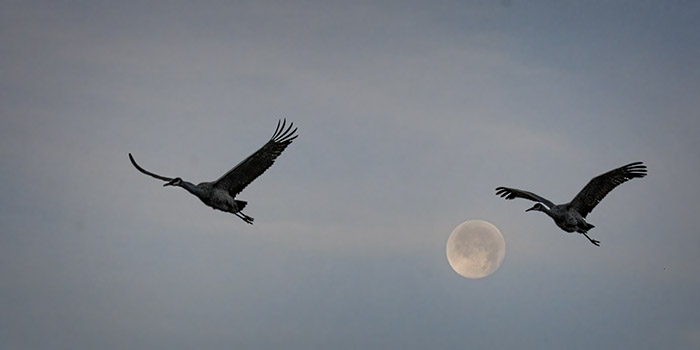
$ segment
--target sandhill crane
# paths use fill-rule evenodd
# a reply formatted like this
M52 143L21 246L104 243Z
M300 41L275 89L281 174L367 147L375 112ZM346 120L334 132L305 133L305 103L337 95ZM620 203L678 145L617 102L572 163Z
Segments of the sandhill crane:
M162 186L179 186L196 196L206 205L218 210L235 214L247 223L252 224L254 219L242 212L248 202L234 199L240 192L273 164L275 160L298 135L294 135L297 129L292 130L293 122L285 130L286 120L278 122L275 132L269 141L258 150L246 158L216 181L210 182L203 182L196 185L183 180L179 177L173 178L163 176L147 171L136 163L130 152L129 157L131 162L136 169L145 174L160 180L169 181Z
M550 216L561 229L567 232L577 232L583 234L594 245L599 246L599 241L590 238L586 233L595 226L586 222L585 218L604 197L617 186L633 178L641 178L647 175L646 166L641 162L634 162L595 177L581 190L570 203L556 205L542 197L530 192L512 188L502 187L496 187L496 194L506 199L522 198L537 202L534 206L525 211L540 211Z

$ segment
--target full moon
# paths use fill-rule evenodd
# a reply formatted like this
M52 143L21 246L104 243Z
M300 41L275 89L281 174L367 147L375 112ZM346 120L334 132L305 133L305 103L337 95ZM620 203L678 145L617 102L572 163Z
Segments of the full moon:
M495 272L500 266L505 256L506 247L503 236L496 226L486 221L480 220L470 220L461 224L454 229L447 240L446 251L447 258L454 271L464 277L475 279L485 277Z

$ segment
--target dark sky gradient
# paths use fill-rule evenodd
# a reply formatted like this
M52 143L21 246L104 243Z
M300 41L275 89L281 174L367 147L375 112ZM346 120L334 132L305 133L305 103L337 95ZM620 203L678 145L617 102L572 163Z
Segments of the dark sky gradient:
M0 314L0 348L17 349L700 349L700 233L697 228L700 162L700 5L691 1L383 1L168 1L0 1ZM181 188L163 188L160 182L138 173L128 162L129 151L147 170L196 182L214 180L267 141L282 116L296 123L300 135L271 168L240 195L256 225L250 226L234 216L209 209ZM527 189L561 204L569 200L594 176L632 161L645 161L650 176L620 185L588 216L601 247L594 247L583 237L563 233L544 214L524 212L532 203L502 200L494 195L497 185ZM498 272L481 280L466 280L452 271L445 256L445 243L453 227L470 218L490 221L502 231L509 249Z

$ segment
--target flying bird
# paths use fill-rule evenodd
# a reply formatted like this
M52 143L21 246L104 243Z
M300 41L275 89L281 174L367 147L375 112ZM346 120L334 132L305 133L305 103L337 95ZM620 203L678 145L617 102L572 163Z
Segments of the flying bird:
M585 218L604 197L617 186L633 178L641 178L647 176L647 167L641 162L634 162L595 177L568 203L555 205L547 199L528 191L505 187L496 187L496 194L508 200L522 198L537 202L534 206L525 211L540 211L550 216L561 229L567 232L577 232L582 234L594 245L599 246L600 242L589 237L587 232L595 226L586 222Z
M172 178L159 175L148 171L138 165L130 152L129 157L134 167L142 173L163 181L168 181L162 186L179 186L196 196L206 205L218 210L234 214L247 223L253 224L254 219L242 212L248 202L234 199L242 190L273 165L275 160L298 135L295 135L297 128L292 129L293 122L286 128L286 119L278 122L275 132L268 142L214 182L203 182L196 185L183 180L179 177Z

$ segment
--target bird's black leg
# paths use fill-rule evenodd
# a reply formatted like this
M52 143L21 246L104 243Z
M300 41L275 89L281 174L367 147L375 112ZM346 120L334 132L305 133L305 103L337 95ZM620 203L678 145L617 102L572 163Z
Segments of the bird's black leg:
M600 246L600 242L597 240L591 239L586 233L582 232L583 235L593 244L597 246Z
M247 223L252 225L254 220L253 218L239 211L240 212L235 212L233 213Z

